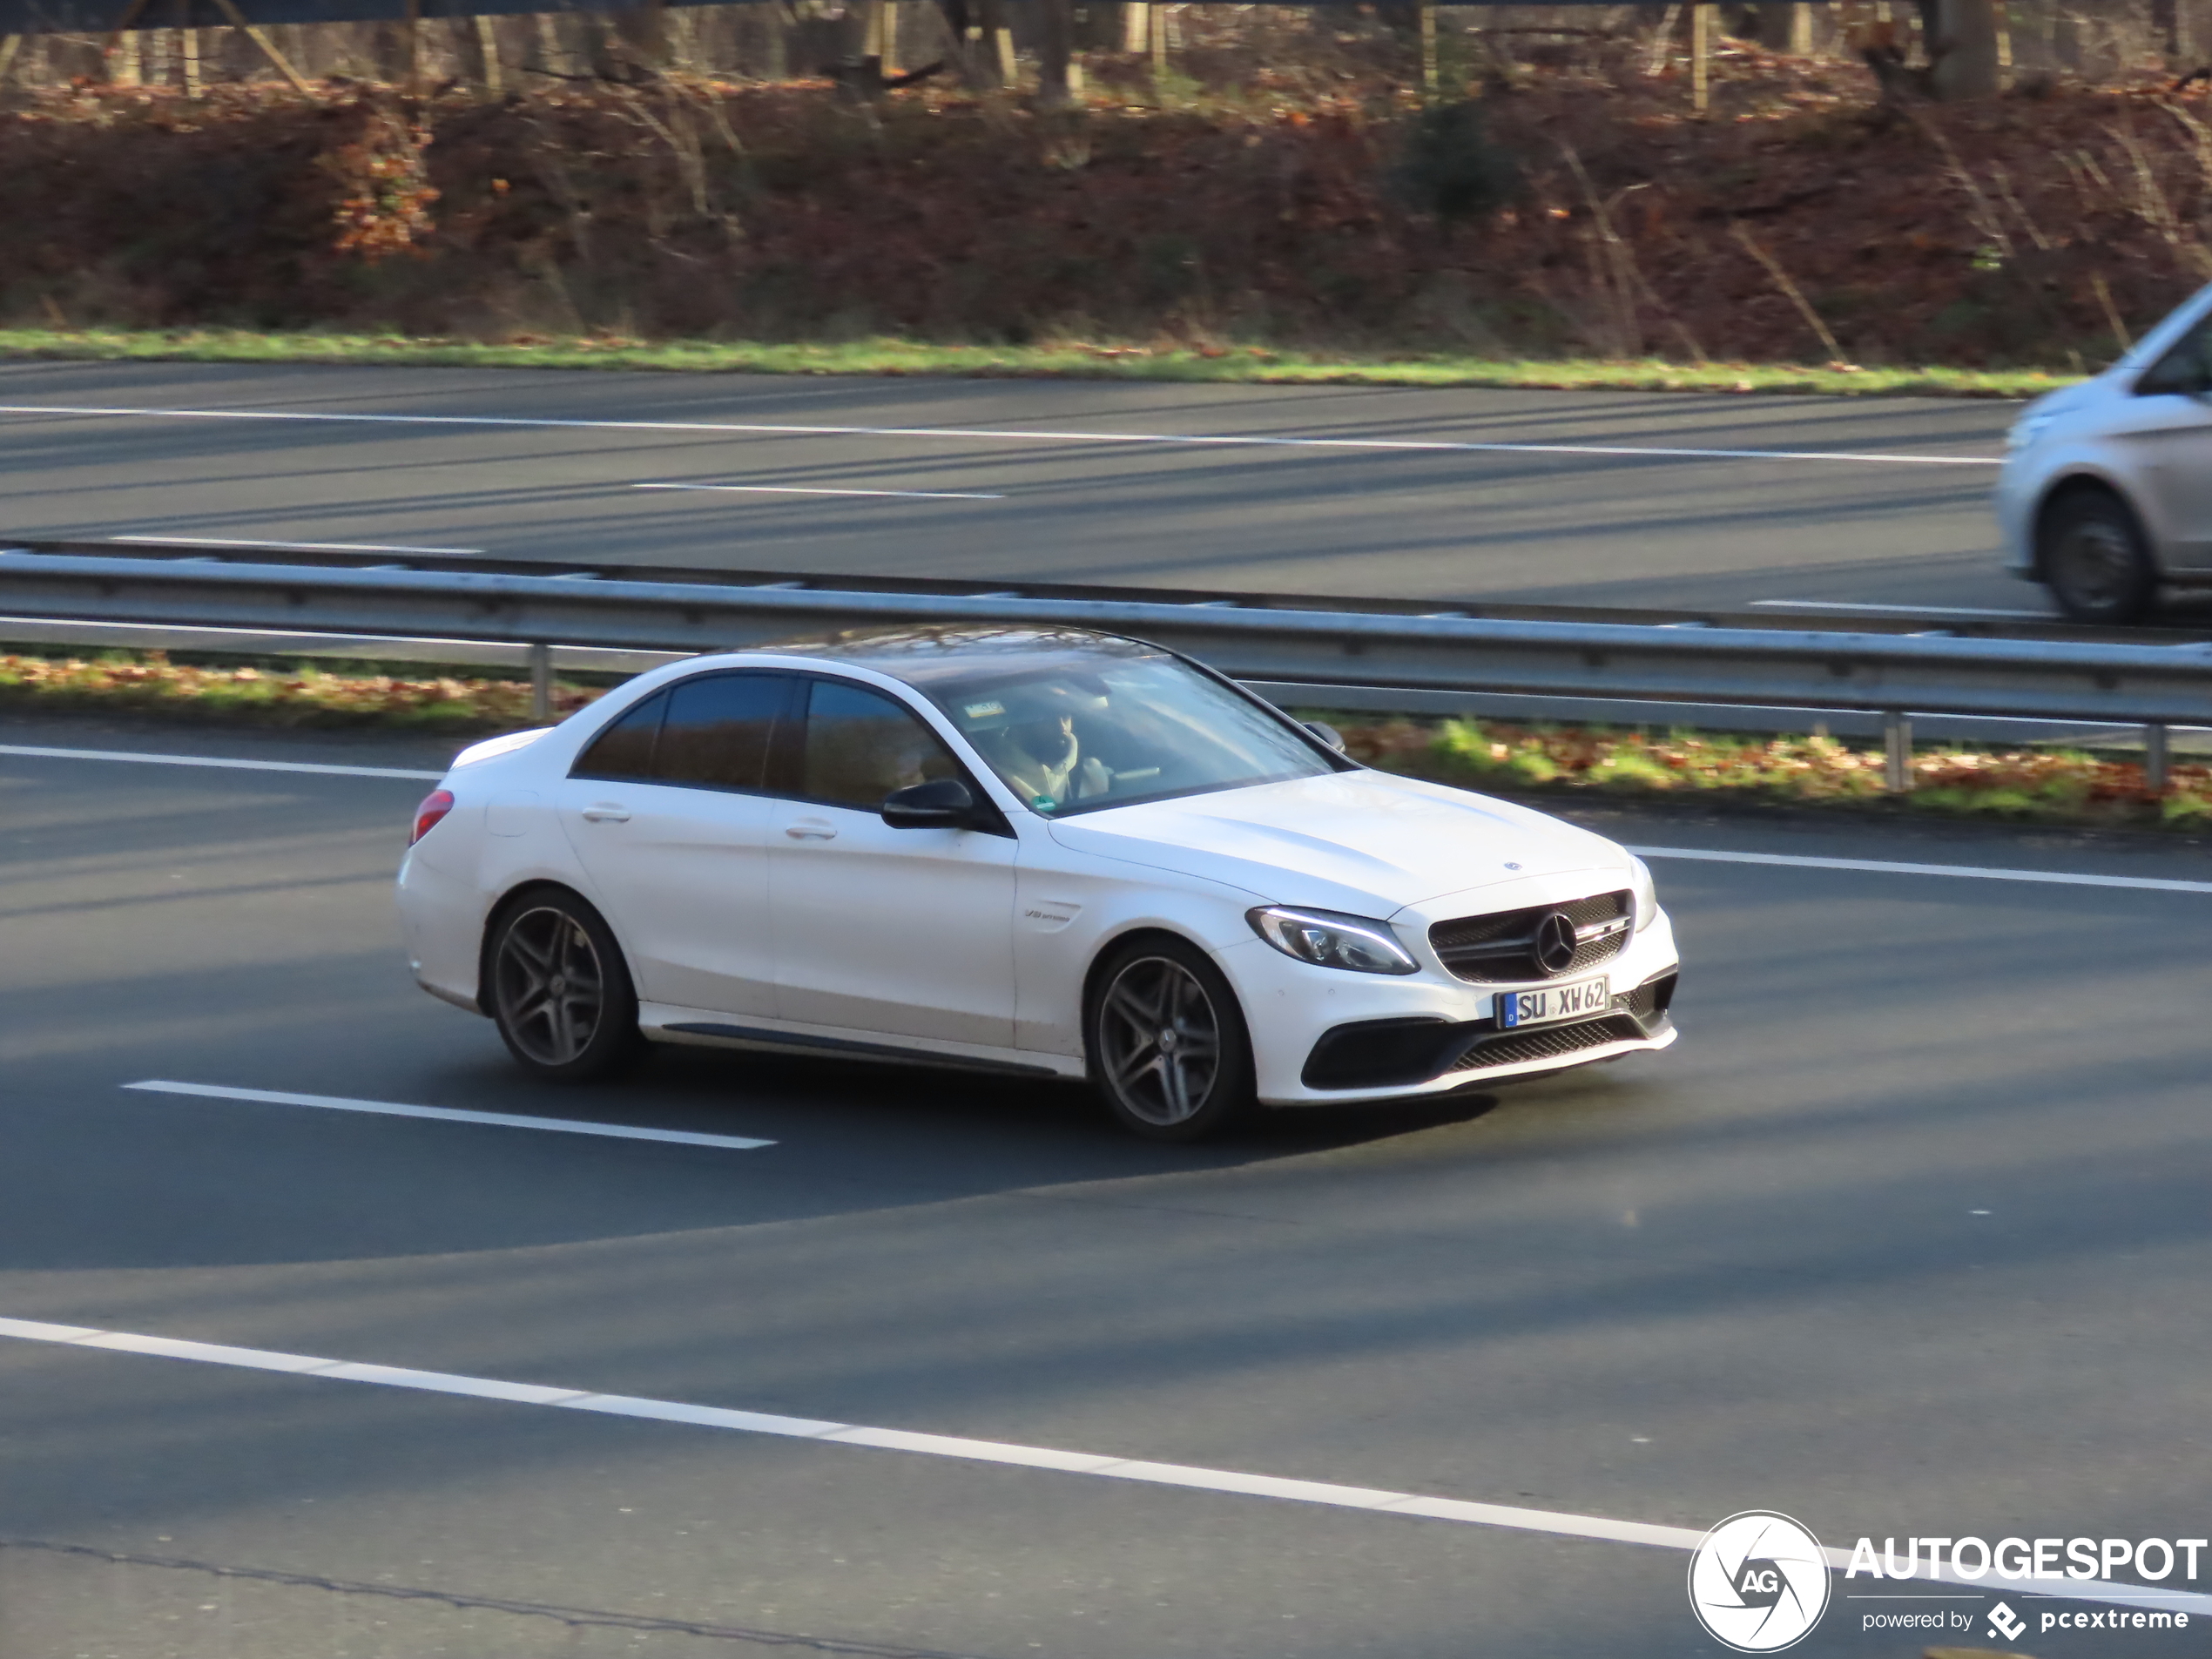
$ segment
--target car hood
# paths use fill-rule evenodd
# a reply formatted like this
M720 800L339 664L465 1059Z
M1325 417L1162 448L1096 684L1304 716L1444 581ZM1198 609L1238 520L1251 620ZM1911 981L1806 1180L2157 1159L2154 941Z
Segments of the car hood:
M1574 871L1627 869L1628 854L1607 840L1529 809L1440 785L1361 770L1112 808L1051 822L1050 833L1069 849L1220 881L1268 900L1382 916L1452 893Z

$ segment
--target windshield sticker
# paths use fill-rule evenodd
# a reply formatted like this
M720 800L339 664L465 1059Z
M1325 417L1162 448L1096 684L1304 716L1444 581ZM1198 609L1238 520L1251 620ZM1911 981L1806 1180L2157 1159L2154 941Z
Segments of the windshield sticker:
M1056 807L1057 802L1053 797L1043 795L1032 797L1031 806L1040 811L1051 811Z
M1006 712L1003 703L995 699L964 705L963 711L968 718L977 719L1001 716Z

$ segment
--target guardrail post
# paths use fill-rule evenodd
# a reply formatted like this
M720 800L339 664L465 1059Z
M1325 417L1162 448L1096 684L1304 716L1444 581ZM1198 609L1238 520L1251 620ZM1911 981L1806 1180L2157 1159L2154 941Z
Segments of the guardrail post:
M539 721L550 721L553 716L553 674L552 647L548 644L537 641L528 647L531 688L531 718Z
M2169 728L2162 723L2147 724L2143 729L2145 754L2143 766L2145 786L2152 794L2162 796L2168 787L2170 765L2169 754Z
M1885 786L1892 792L1908 792L1912 787L1912 726L1910 718L1903 711L1891 711L1884 714L1884 730L1885 757Z

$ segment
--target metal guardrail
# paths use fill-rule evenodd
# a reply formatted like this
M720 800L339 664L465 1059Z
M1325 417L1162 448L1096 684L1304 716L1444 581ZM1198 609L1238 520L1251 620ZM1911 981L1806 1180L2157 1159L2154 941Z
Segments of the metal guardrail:
M872 573L866 576L585 560L273 543L194 542L185 538L126 536L112 540L0 539L0 550L40 553L177 558L264 565L400 569L711 584L716 586L979 597L1107 600L1386 616L1462 616L1507 620L1692 625L1896 635L1936 633L1971 637L2051 638L2075 643L2179 644L2204 639L2212 630L2177 618L2168 625L2099 629L2027 611L1915 613L1905 608L1844 615L1811 600L1805 614L1792 614L1789 602L1764 602L1751 609L1548 603L1519 599L1448 599L1194 589L1126 582L1086 583Z
M1867 711L1886 717L1893 785L1905 786L1912 712L2142 725L2154 778L2163 781L2166 726L2212 720L2212 644L2167 645L1312 610L1211 602L827 589L449 570L229 562L166 553L60 554L0 550L0 604L15 614L45 617L420 635L530 644L712 651L865 626L988 623L1080 627L1137 636L1190 654L1239 679L1305 685ZM550 652L533 652L541 691L549 685Z

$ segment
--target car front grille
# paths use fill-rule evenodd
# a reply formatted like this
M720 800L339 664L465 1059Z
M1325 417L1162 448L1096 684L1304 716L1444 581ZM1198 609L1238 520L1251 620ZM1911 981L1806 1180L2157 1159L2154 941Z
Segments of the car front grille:
M1627 889L1558 904L1541 906L1438 922L1430 928L1430 942L1440 961L1457 978L1476 984L1526 983L1562 977L1592 968L1618 955L1631 935L1634 899ZM1542 918L1556 908L1581 933L1589 930L1568 965L1556 974L1545 973L1533 959L1536 928Z
M1643 1039L1647 1034L1636 1020L1622 1013L1589 1021L1502 1034L1480 1040L1472 1045L1450 1069L1454 1071L1465 1071L1558 1058L1611 1043Z

